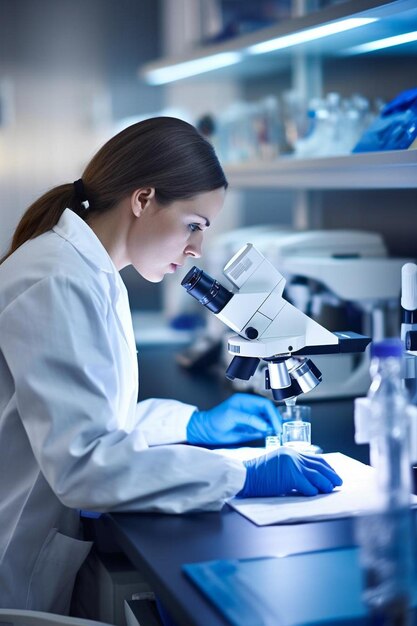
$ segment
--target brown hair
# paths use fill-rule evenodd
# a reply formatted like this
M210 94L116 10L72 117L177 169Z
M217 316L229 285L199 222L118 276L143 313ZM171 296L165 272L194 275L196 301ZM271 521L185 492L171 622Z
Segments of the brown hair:
M212 145L191 125L179 119L167 117L156 117L137 123L123 130L107 142L94 156L83 172L82 179L90 208L85 211L75 190L73 183L63 184L48 191L38 199L27 209L15 230L10 248L1 261L3 261L25 242L51 229L59 220L66 207L70 208L84 219L95 212L102 213L109 210L136 189L142 187L154 187L156 200L164 206L176 200L188 199L199 193L227 187L227 181Z

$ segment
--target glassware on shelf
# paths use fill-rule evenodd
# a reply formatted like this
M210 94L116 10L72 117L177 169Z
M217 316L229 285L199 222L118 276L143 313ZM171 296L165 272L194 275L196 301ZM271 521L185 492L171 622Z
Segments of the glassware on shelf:
M254 147L254 138L252 132L252 128L249 122L251 113L251 105L239 101L230 106L219 118L219 155L222 161L226 163L239 163L253 159Z
M218 131L218 149L221 160L226 163L241 163L246 162L269 161L274 159L279 155L283 141L283 136L281 110L278 98L271 95L258 101L247 103L239 101L230 106L219 118Z
M280 147L282 143L282 130L279 101L276 97L271 95L258 102L255 114L255 133L257 148L257 156L259 160L272 160L276 158L280 152Z
M290 154L300 158L312 158L350 154L383 105L379 100L375 100L373 112L369 100L360 94L354 94L348 98L342 98L339 93L330 92L323 98L313 98L308 101L294 90L283 92L280 98L271 94L262 99L252 102L239 101L228 107L218 119L218 132L216 138L216 147L222 162L232 164L271 161L281 156Z
M303 158L308 157L333 156L349 154L356 144L359 138L372 121L374 117L370 110L369 100L360 94L355 94L349 98L342 98L337 92L331 92L321 99L312 99L309 104L307 115L311 121L310 131L307 135L297 140L294 146L295 156Z
M309 136L312 128L312 120L308 110L308 101L295 91L291 90L283 92L281 97L282 105L282 114L285 139L287 148L286 152L291 153L295 151L295 147L299 141Z

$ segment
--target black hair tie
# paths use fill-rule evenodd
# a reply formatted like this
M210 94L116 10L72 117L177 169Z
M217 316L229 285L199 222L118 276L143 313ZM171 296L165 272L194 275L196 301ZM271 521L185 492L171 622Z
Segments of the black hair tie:
M89 209L90 204L87 198L82 178L81 178L73 182L76 197L80 202L84 209L85 210Z

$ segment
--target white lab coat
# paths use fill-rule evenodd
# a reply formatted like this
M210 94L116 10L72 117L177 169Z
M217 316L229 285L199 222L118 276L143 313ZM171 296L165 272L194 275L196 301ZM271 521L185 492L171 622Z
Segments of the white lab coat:
M244 485L245 469L241 463L193 446L168 444L185 441L187 423L195 407L169 400L147 400L137 404L138 385L137 356L126 289L106 250L87 224L67 208L54 229L24 244L0 266L0 606L67 612L75 575L90 549L90 544L79 539L79 518L77 510L83 508L98 511L155 511L178 513L199 510L217 510Z

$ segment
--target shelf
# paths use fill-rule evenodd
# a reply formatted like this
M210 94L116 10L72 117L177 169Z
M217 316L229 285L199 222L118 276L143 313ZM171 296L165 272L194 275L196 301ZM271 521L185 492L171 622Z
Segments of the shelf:
M176 65L195 62L222 54L232 54L236 60L230 66L209 70L198 70L197 74L181 80L196 80L200 77L206 80L209 76L218 79L242 78L275 72L289 68L295 51L308 55L341 57L350 54L349 49L372 41L412 31L417 31L417 4L415 0L380 1L376 0L348 0L307 15L284 20L270 27L262 29L250 34L230 39L220 44L214 44L193 49L188 54L175 58L165 58L143 66L140 70L140 75L151 84L161 84L175 80ZM258 44L304 31L349 18L370 18L376 21L353 29L281 49L261 54L251 54L250 48ZM417 43L413 42L390 48L382 52L392 54L417 55ZM165 78L156 80L156 73L164 70Z
M310 189L394 189L417 188L417 150L353 154L342 156L301 159L290 157L284 157L272 162L245 163L225 166L225 172L231 188Z

